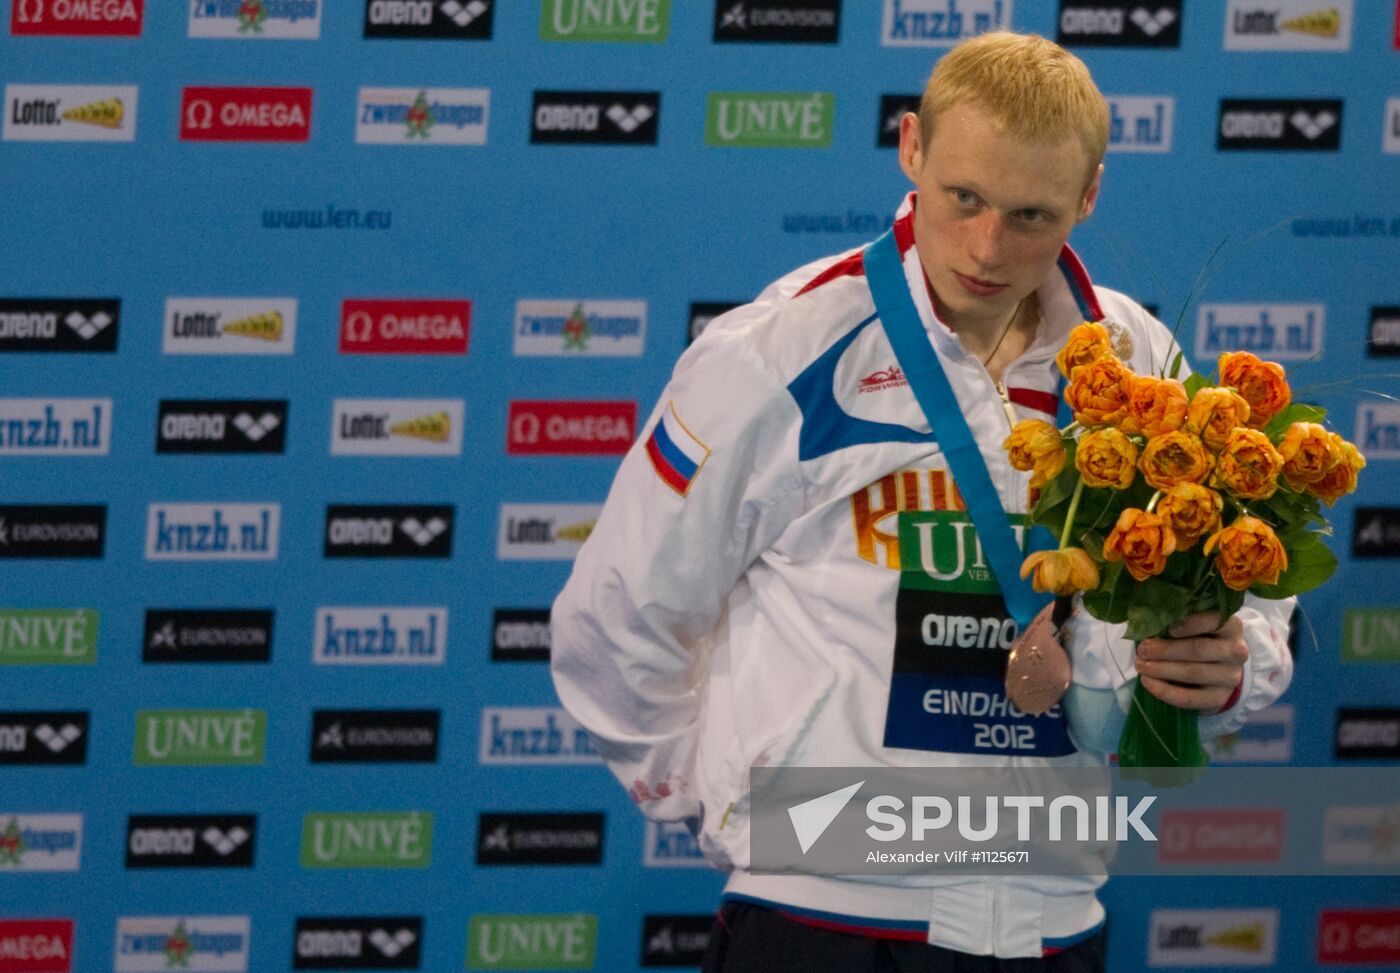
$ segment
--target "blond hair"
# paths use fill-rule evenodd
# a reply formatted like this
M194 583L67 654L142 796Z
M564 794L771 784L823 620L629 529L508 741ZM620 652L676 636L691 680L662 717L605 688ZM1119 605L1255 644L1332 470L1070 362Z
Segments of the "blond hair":
M939 115L958 104L972 103L987 111L1011 136L1028 142L1055 143L1071 136L1078 139L1089 157L1086 186L1104 157L1108 138L1109 116L1106 101L1094 82L1086 65L1072 53L1041 36L996 30L960 43L937 62L923 94L918 112L922 142L927 145Z

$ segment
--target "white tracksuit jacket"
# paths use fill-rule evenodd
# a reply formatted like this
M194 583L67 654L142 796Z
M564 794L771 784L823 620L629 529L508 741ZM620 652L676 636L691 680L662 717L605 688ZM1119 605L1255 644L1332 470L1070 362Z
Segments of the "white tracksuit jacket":
M557 692L647 817L691 822L710 861L732 871L725 896L761 902L858 931L925 930L930 943L978 955L1039 956L1090 935L1104 918L1093 877L918 876L900 884L749 874L746 774L751 765L859 767L1023 766L1102 766L1121 729L1134 653L1121 631L1078 611L1068 625L1074 684L1058 719L1028 718L990 734L985 723L927 711L926 692L941 685L935 668L896 646L896 603L900 596L899 511L952 511L960 508L945 462L880 326L857 250L798 269L769 286L755 301L717 318L683 356L642 434L621 465L604 509L552 611L552 669ZM1102 311L1120 355L1139 373L1156 371L1176 353L1167 330L1130 298L1092 284L1067 246L1056 272L1038 292L1042 323L1035 342L1005 370L1002 383L1018 417L1054 419L1058 373L1053 359L1073 325ZM935 316L913 239L911 193L896 216L896 233L911 294L1008 513L1025 512L1029 474L1013 471L1001 446L1011 426L1001 393L982 365ZM1241 613L1250 654L1236 704L1199 722L1204 738L1230 732L1285 691L1293 669L1286 643L1291 603L1250 599ZM920 610L951 622L913 636L962 631L944 610L977 601L956 585ZM969 653L949 636L939 652Z

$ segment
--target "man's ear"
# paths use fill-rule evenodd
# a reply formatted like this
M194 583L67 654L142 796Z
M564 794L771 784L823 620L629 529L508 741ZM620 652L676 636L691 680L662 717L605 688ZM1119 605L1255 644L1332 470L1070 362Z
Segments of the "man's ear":
M1076 218L1076 223L1081 222L1089 218L1095 208L1101 186L1101 181L1104 170L1103 164L1099 164L1085 192L1080 214Z
M923 165L923 150L919 118L914 112L906 112L901 119L899 146L899 155L900 167L908 179L917 185Z

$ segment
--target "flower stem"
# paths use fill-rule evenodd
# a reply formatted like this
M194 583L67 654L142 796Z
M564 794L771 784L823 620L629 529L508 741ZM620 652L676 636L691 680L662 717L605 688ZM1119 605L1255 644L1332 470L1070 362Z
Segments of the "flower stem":
M1073 494L1059 541L1059 549L1063 550L1068 547L1070 538L1084 488L1084 480L1080 477L1077 481L1075 490Z
M1163 495L1163 491L1157 490L1150 499L1146 507L1146 513L1153 513L1158 502Z

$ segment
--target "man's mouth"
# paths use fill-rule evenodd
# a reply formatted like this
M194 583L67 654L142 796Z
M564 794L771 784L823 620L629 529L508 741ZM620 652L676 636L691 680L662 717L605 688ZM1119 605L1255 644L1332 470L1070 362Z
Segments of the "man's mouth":
M1006 289L1008 285L984 280L959 273L954 271L954 276L965 290L977 296L992 296L1001 292Z

